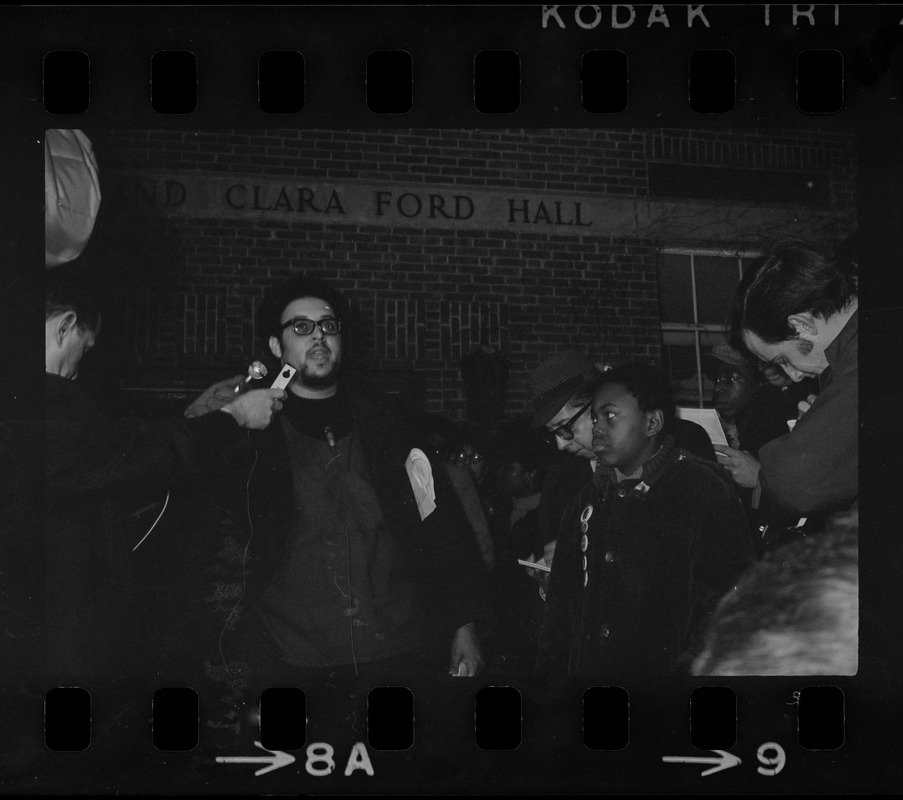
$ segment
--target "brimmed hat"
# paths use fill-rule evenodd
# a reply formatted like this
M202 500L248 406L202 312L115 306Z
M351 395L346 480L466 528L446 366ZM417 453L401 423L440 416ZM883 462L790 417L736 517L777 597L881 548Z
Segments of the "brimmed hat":
M755 367L755 362L738 350L726 344L723 344L712 347L711 356L717 360L731 366L748 368Z
M544 361L531 373L528 382L533 399L534 415L531 423L533 427L539 427L546 424L565 404L572 395L597 379L602 373L584 354L570 350L557 353Z

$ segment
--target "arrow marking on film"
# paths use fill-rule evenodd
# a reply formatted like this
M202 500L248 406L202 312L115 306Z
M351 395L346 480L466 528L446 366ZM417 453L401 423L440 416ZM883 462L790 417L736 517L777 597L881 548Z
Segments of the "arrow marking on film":
M703 777L741 764L741 759L724 750L715 750L711 751L718 754L718 758L706 757L672 756L666 756L661 759L665 762L674 763L687 763L714 764L715 766L700 773Z
M262 750L271 754L267 756L216 756L216 763L263 763L269 765L255 771L255 777L288 765L295 761L295 757L287 753L280 751L271 751L263 747L259 741L254 741L254 745Z

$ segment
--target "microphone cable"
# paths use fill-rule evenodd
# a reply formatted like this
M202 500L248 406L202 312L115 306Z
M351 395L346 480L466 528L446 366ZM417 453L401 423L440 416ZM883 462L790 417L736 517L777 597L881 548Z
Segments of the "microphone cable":
M163 507L154 522L138 543L132 548L132 552L136 551L147 538L154 529L162 517L167 508L170 497L170 491L167 492Z
M250 484L255 471L259 456L258 449L254 447L254 459L246 482L246 500L245 507L249 530L248 536L242 556L242 586L238 597L223 625L218 640L218 648L225 672L228 678L230 669L223 650L223 641L227 630L232 620L239 608L246 593L247 585L247 562L250 546L254 533L254 528L250 506ZM247 434L250 438L250 430Z
M340 492L340 499L342 519L346 541L346 575L351 606L350 607L353 613L349 614L349 635L352 660L356 677L359 676L358 664L356 654L354 625L355 621L356 600L353 589L352 578L351 540L346 511L345 486L341 471L338 477ZM336 441L331 426L325 426L324 431L328 443L334 454L333 458L326 464L325 470L343 454L336 452Z
M247 558L254 532L254 528L250 505L250 484L258 463L259 453L255 446L254 459L246 483L246 499L245 508L249 529L249 533L242 557L242 587L238 598L223 625L218 640L218 650L227 678L231 671L223 649L223 643L226 632L241 604L247 590ZM352 584L351 553L351 542L346 513L344 483L340 474L339 477L343 524L346 540L346 574L350 598L354 609L354 596ZM356 677L359 673L356 655L354 629L354 615L349 615L351 653ZM331 428L327 426L324 430L327 441L334 452L336 447L336 442ZM340 457L342 453L335 453L333 458L327 463L326 468Z

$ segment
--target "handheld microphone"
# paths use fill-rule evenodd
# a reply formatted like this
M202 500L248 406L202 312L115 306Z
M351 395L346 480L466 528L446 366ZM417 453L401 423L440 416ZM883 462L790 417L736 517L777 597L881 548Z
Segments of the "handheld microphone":
M253 361L248 368L248 374L244 381L236 386L234 390L235 393L239 393L251 380L259 380L266 376L267 370L264 364L259 361Z

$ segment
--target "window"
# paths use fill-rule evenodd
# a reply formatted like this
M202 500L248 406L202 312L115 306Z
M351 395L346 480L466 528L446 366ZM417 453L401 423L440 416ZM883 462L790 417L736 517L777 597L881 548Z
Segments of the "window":
M670 377L678 405L710 405L714 382L714 370L707 357L713 346L728 342L730 317L735 290L745 270L760 254L756 252L678 248L662 248L659 259L660 313L663 341L663 365Z

